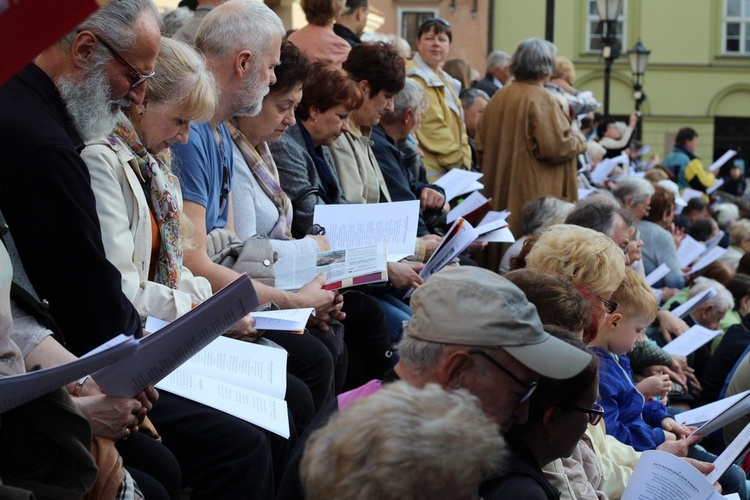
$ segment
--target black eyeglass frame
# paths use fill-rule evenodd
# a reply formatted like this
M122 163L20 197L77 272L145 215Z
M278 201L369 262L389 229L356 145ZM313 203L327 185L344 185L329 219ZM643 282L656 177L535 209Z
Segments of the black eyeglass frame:
M613 314L619 307L619 303L610 299L607 299L601 296L597 295L597 297L604 305L605 309L608 314Z
M99 43L100 43L108 50L115 60L129 71L134 80L130 85L131 90L132 89L137 87L156 75L156 71L152 71L150 74L144 75L120 54L106 41L99 35L95 33L92 33Z
M605 412L603 408L598 403L594 403L594 406L590 408L584 408L576 406L572 407L573 410L588 414L588 416L590 425L596 426L601 420Z
M517 382L520 386L524 388L525 392L524 394L518 403L520 404L528 400L537 388L539 382L533 381L529 383L523 381L503 366L486 352L480 349L472 349L466 352L469 354L478 354L486 359L496 367L502 371L512 379Z

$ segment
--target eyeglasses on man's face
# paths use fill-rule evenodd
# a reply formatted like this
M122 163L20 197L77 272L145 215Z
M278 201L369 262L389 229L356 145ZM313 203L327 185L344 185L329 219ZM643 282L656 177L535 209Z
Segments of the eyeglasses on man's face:
M524 393L519 402L520 404L528 400L537 388L538 383L535 381L528 383L524 382L484 351L479 349L472 349L467 352L472 355L476 354L482 356L499 369L524 388Z
M130 81L131 79L130 89L135 88L139 86L149 79L155 76L157 72L153 71L149 74L143 74L122 56L107 42L100 36L94 33L94 37L108 50L116 61L127 69L131 76Z
M594 405L590 408L573 407L572 409L587 414L590 424L596 426L601 420L604 414L604 410L598 403L594 403Z

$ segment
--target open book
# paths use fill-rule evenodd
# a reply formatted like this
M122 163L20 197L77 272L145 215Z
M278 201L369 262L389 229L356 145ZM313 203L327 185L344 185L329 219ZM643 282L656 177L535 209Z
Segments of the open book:
M719 335L723 330L710 330L699 325L695 325L674 339L663 347L663 350L672 355L688 356Z
M287 354L285 350L223 337L219 337L155 385L158 388L214 408L264 428L285 438L289 438L290 432L287 405L284 399L286 391L286 362Z
M387 265L386 243L362 247L329 251L316 254L306 254L292 258L279 258L274 266L275 272L275 288L282 290L297 290L320 274L325 272L327 279L324 288L330 290L384 281L388 280Z
M184 315L157 332L137 340L137 350L134 359L126 359L109 365L92 374L99 385L107 395L117 397L133 397L149 385L154 385L231 327L258 306L259 302L250 278L243 274L233 282Z

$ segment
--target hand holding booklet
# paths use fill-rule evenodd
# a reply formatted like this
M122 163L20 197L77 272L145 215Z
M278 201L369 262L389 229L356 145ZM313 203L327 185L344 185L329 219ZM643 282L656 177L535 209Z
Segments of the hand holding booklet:
M314 254L306 254L294 257L278 259L274 266L275 274L275 288L282 290L297 290L322 273L326 273L326 283L323 288L330 290L378 282L388 281L387 265L386 244L380 244L363 247L335 250Z

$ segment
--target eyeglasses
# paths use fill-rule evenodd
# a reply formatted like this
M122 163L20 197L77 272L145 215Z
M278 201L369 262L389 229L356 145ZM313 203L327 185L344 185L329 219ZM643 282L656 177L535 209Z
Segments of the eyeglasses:
M616 301L613 301L597 295L597 297L604 305L605 309L608 314L612 314L618 309L619 305Z
M594 403L594 405L590 408L573 407L572 409L580 412L588 414L589 424L596 426L600 422L604 414L604 410L598 403Z
M538 384L536 381L528 383L524 382L494 359L487 353L479 349L472 349L467 352L470 354L477 354L485 358L524 388L525 392L519 401L519 404L524 402L529 399L536 389Z
M111 54L115 60L127 69L131 74L131 82L130 87L135 88L142 84L149 79L155 76L157 72L153 71L150 74L144 75L115 50L112 46L98 35L94 33L94 36Z
M428 18L421 24L424 25L430 23L437 23L441 24L446 27L450 28L451 26L449 22L443 18Z

